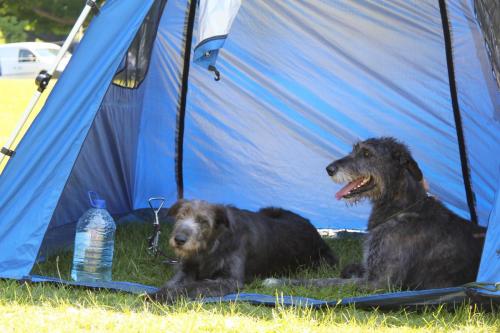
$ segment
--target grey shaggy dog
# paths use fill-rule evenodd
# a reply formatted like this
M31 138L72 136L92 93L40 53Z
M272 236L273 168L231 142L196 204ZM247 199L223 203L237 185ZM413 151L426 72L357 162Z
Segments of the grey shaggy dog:
M355 203L363 199L369 199L373 205L368 224L368 234L364 244L364 261L362 265L350 265L344 268L340 279L293 280L288 283L316 286L355 284L370 289L383 289L389 286L411 289L423 289L449 287L475 281L482 249L482 239L475 235L485 232L483 228L475 226L452 212L434 197L428 196L424 187L422 172L405 145L390 137L369 139L355 144L350 154L328 165L327 172L335 183L348 183L336 195L337 200L344 200L349 203ZM267 280L266 285L287 284L282 280Z
M169 214L175 216L175 224L169 242L180 260L176 274L157 292L148 296L152 299L170 303L181 297L195 298L202 296L221 296L235 292L246 283L257 277L265 277L277 274L282 274L304 267L318 267L322 261L330 265L335 265L338 261L312 224L306 219L292 212L283 209L270 207L262 209L257 213L228 206L211 204L204 201L180 201L170 208Z

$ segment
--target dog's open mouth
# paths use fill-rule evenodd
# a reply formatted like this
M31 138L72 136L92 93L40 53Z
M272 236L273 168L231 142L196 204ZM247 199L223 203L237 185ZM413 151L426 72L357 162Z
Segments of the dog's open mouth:
M354 180L350 182L335 194L336 200L340 200L343 198L348 199L355 196L360 194L369 190L373 187L374 183L371 176L364 176Z

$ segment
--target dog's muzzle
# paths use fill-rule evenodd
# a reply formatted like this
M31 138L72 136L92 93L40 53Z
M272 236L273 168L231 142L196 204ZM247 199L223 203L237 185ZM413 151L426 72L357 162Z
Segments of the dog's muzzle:
M174 236L174 241L177 247L178 245L179 247L183 245L187 242L187 236L182 234L178 234Z
M326 167L327 174L331 177L338 171L338 168L335 162L334 162L330 164Z

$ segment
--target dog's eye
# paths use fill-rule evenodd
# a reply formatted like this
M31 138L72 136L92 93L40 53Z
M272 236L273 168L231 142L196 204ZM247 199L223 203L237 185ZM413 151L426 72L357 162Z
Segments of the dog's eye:
M369 151L366 149L364 149L362 153L364 157L369 158L371 155L370 151Z
M199 217L195 220L200 224L207 224L209 223L208 219L207 219L204 217Z

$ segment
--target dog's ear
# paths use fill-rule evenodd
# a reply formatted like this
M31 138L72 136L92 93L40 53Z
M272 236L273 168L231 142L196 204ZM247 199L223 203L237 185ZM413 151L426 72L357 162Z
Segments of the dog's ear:
M410 174L416 181L420 182L423 178L423 174L417 163L412 157L409 153L398 151L397 151L392 154L394 159L396 159L399 163L402 166L408 170Z
M406 166L408 170L415 180L419 182L422 181L423 177L423 174L416 161L410 156L409 157Z
M167 215L169 217L175 217L178 213L181 208L185 203L185 201L181 199L180 199L169 208Z
M229 218L227 214L227 208L222 205L217 205L215 208L215 221L216 225L222 225L227 227L228 229L230 225L230 223Z

